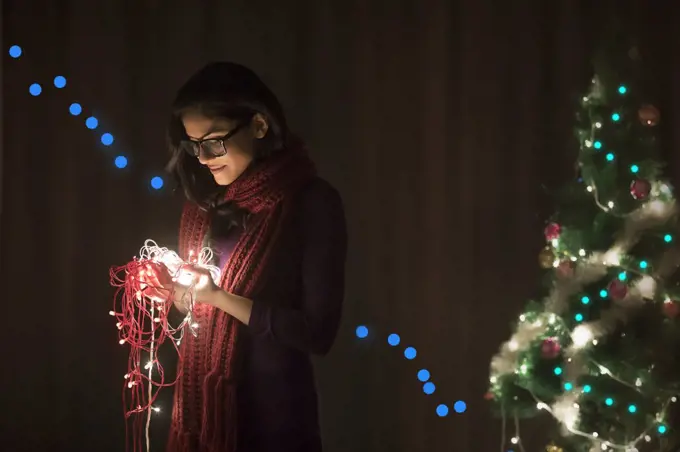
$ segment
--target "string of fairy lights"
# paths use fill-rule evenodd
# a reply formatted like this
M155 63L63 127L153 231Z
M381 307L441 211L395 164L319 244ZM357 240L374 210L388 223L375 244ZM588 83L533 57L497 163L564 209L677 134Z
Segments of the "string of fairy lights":
M538 257L544 267L553 267L556 273L556 281L551 292L544 300L544 312L528 312L520 315L517 329L509 341L502 345L498 354L492 360L489 399L501 394L500 380L506 374L528 375L532 370L532 361L524 352L542 338L541 352L543 357L555 358L563 352L557 338L567 336L572 342L564 352L566 363L553 367L554 376L562 378L562 394L550 405L531 391L527 390L535 400L537 409L547 411L571 434L587 438L593 446L592 450L636 452L638 443L652 441L654 434L661 436L667 433L666 415L669 405L678 401L676 396L669 396L641 434L624 444L617 444L604 438L603 432L586 432L578 429L581 408L580 399L594 390L592 385L584 384L579 386L575 382L593 366L600 374L640 393L645 390L646 376L641 374L633 381L629 381L584 355L588 348L598 344L598 339L614 330L615 325L641 304L652 302L657 294L657 280L645 272L650 266L646 259L640 260L633 264L625 256L637 242L641 232L665 223L678 211L669 183L660 180L648 181L637 177L641 166L632 163L628 168L633 180L630 186L631 197L644 202L637 210L627 214L616 211L617 205L611 200L603 200L594 179L583 181L586 189L599 209L611 215L616 215L625 220L623 233L610 249L603 252L590 252L585 249L571 250L559 240L562 230L560 224L550 223L544 232L548 245ZM598 295L603 299L608 297L614 301L609 308L602 310L598 320L587 321L582 312L573 313L576 326L571 329L561 314L568 312L569 301L576 297L584 307L593 303L592 296L578 293L585 287L605 277L611 267L618 268L619 273L607 286L601 288ZM616 159L615 153L605 149L605 145L597 137L600 130L608 124L602 120L597 120L591 124L590 135L582 143L581 152L604 152L605 161L611 162ZM658 121L658 111L651 105L640 108L639 117L643 124L654 127ZM598 99L599 81L595 77L590 94L582 99L585 106ZM524 452L520 437L518 419L515 418L516 431L510 442ZM665 294L663 309L677 311L677 305ZM603 401L606 408L619 404L613 397L603 394ZM658 240L670 245L675 237L670 233L663 233ZM620 112L614 112L609 115L610 124L616 124L623 118ZM624 405L629 415L635 415L639 410L635 403L629 403ZM625 96L629 90L624 84L617 88L618 95ZM561 448L553 444L545 450L551 452L562 452ZM505 450L506 439L503 434L501 451Z
M86 116L84 122L87 129L97 132L100 128L100 121L95 115L86 115L85 110L82 104L75 101L69 105L68 110L70 114L75 117ZM102 132L99 137L100 143L107 148L113 147L115 140L114 134L107 132ZM154 190L161 190L165 185L163 177L159 175L154 175L149 178L149 187ZM127 156L123 154L119 154L113 157L114 166L119 169L127 168L129 164L129 160ZM24 51L22 47L18 45L13 45L8 48L8 53L11 58L17 60L24 55ZM36 97L40 96L43 92L43 84L34 82L29 85L28 91L31 96ZM56 75L52 82L53 86L58 89L64 89L67 85L67 80L65 76L61 75Z
M417 371L416 376L417 380L422 384L422 389L423 393L429 396L434 394L436 390L436 386L432 379L431 373L428 369L422 368ZM461 415L467 411L467 403L462 400L458 400L450 405L454 412ZM438 403L434 411L438 417L447 417L450 411L449 405L445 403ZM364 325L358 325L355 331L356 337L362 340L366 339L371 335L368 327ZM409 361L415 360L417 356L417 351L415 347L411 346L406 346L403 351L404 358ZM401 345L401 338L397 333L392 333L387 336L387 342L389 346L394 347Z

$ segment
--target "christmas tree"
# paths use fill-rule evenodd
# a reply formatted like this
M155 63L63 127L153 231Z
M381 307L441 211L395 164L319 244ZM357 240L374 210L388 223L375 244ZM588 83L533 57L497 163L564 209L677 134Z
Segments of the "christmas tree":
M658 132L661 115L648 91L655 86L648 80L643 56L621 27L609 32L593 59L594 78L577 108L576 133L578 145L577 176L560 191L557 201L558 210L548 222L544 232L547 246L539 253L539 262L545 270L546 286L541 298L530 302L518 320L512 338L503 344L491 363L489 398L506 423L543 414L555 418L557 429L547 452L636 451L677 452L680 447L672 443L673 428L668 418L680 389L680 279L677 271L680 255L676 248L677 208L670 183L663 179ZM513 437L507 449L524 451L520 437Z

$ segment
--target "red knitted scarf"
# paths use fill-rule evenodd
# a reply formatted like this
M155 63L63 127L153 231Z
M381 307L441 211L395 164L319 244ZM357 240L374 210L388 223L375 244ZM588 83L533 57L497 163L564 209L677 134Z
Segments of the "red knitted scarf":
M192 314L199 324L197 338L190 334L185 335L181 350L180 370L182 374L176 388L168 452L232 452L236 451L237 429L236 380L238 376L238 342L240 323L224 311L199 303ZM246 227L223 270L220 286L228 292L249 298L260 288L269 257L282 223L288 212L293 194L315 175L315 169L302 146L295 146L265 160L229 186L224 197L251 214ZM181 220L179 252L186 260L192 250L195 254L201 250L204 237L210 226L210 217L194 204L186 204Z

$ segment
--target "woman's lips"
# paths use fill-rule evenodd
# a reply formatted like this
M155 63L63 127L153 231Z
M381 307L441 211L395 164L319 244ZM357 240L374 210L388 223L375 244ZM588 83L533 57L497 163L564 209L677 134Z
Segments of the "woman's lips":
M210 173L216 174L223 170L225 167L226 169L226 164L225 166L213 167L209 167L209 170L212 172Z

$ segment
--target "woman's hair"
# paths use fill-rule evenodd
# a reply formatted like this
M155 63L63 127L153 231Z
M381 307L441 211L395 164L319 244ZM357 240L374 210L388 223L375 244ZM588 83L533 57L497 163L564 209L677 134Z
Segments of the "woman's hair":
M255 148L255 163L284 148L289 134L282 106L274 94L253 71L239 64L228 62L215 62L209 64L191 77L179 90L172 106L172 111L168 129L168 142L172 156L167 168L183 191L187 199L209 209L215 206L215 198L225 190L217 185L207 169L203 168L196 157L190 156L180 148L180 142L187 139L181 117L187 112L195 111L209 118L219 118L248 123L258 112L266 118L269 127L264 138L257 140Z

